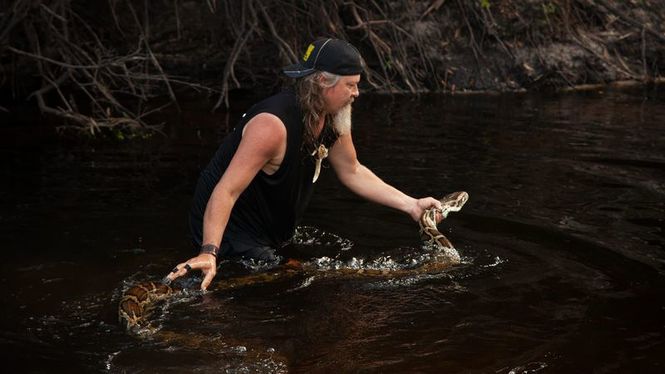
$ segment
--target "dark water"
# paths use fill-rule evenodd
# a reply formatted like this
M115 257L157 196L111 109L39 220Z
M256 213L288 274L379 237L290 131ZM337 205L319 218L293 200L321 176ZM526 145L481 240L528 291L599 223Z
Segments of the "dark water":
M472 196L462 212L453 214L440 226L464 257L462 266L427 275L367 277L304 275L203 295L193 293L165 306L155 317L161 332L141 339L128 334L116 325L116 306L121 292L134 282L157 279L191 254L185 218L196 177L225 131L225 116L210 117L202 103L186 105L185 126L169 132L168 137L110 145L90 144L65 145L39 133L3 124L0 241L3 255L1 283L3 294L0 343L4 367L18 367L25 372L311 372L552 373L566 372L653 373L665 371L665 138L665 90L653 88L550 96L493 96L401 98L361 97L354 112L354 137L361 161L387 181L410 194L441 196L450 191L465 190ZM342 188L329 168L323 174L304 223L310 240L301 240L296 252L311 259L403 259L420 252L416 225L399 213L360 200ZM224 263L217 280L253 271L242 264Z

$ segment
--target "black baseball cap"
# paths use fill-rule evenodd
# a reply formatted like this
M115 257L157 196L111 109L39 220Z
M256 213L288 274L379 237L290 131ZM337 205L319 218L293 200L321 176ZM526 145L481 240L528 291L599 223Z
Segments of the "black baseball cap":
M288 76L294 78L298 78L306 76L318 71L324 71L335 74L344 76L360 74L363 69L361 56L357 49L349 43L343 40L331 38L317 40L308 46L302 58L301 62L283 68L283 72Z

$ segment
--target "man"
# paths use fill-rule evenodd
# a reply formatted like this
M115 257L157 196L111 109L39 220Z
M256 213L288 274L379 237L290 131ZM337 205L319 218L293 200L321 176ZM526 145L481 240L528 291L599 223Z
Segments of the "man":
M190 226L195 244L200 250L199 255L177 265L167 277L169 281L184 275L192 269L201 270L204 276L200 289L206 290L216 274L217 256L233 256L269 260L276 259L275 251L291 238L308 202L320 170L321 161L327 156L340 181L353 192L367 199L409 214L413 220L418 220L426 208L434 207L441 208L440 202L431 197L419 199L412 198L384 182L358 161L351 134L351 104L359 96L358 85L363 67L360 54L352 45L341 39L320 39L308 46L301 62L283 69L286 75L297 79L294 90L286 90L257 104L246 113L236 128L229 134L199 178L190 217Z

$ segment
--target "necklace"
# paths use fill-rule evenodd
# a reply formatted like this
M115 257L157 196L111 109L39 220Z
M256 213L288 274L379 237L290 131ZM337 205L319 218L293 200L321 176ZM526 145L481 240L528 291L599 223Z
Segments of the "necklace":
M319 176L322 162L328 155L328 150L322 142L318 147L319 148L315 149L311 155L315 157L316 161L315 170L313 178L312 183L316 182Z

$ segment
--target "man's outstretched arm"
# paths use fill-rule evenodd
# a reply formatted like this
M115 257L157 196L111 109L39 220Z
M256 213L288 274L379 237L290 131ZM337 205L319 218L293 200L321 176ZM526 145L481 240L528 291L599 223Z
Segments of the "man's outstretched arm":
M425 209L433 207L441 208L440 202L432 197L417 199L409 196L392 186L386 183L358 161L351 134L349 133L339 137L337 141L331 148L329 154L329 160L341 182L352 191L365 199L405 212L416 221L421 217Z
M286 144L286 129L280 119L272 114L261 113L250 120L245 127L240 144L228 167L214 189L207 204L203 219L202 245L208 244L219 248L232 209L239 196L250 183L257 173L269 164L279 164L284 155ZM216 273L216 257L209 253L202 253L176 266L173 272L166 276L169 281L186 274L191 269L201 270L205 276L200 287L205 290L210 284Z

